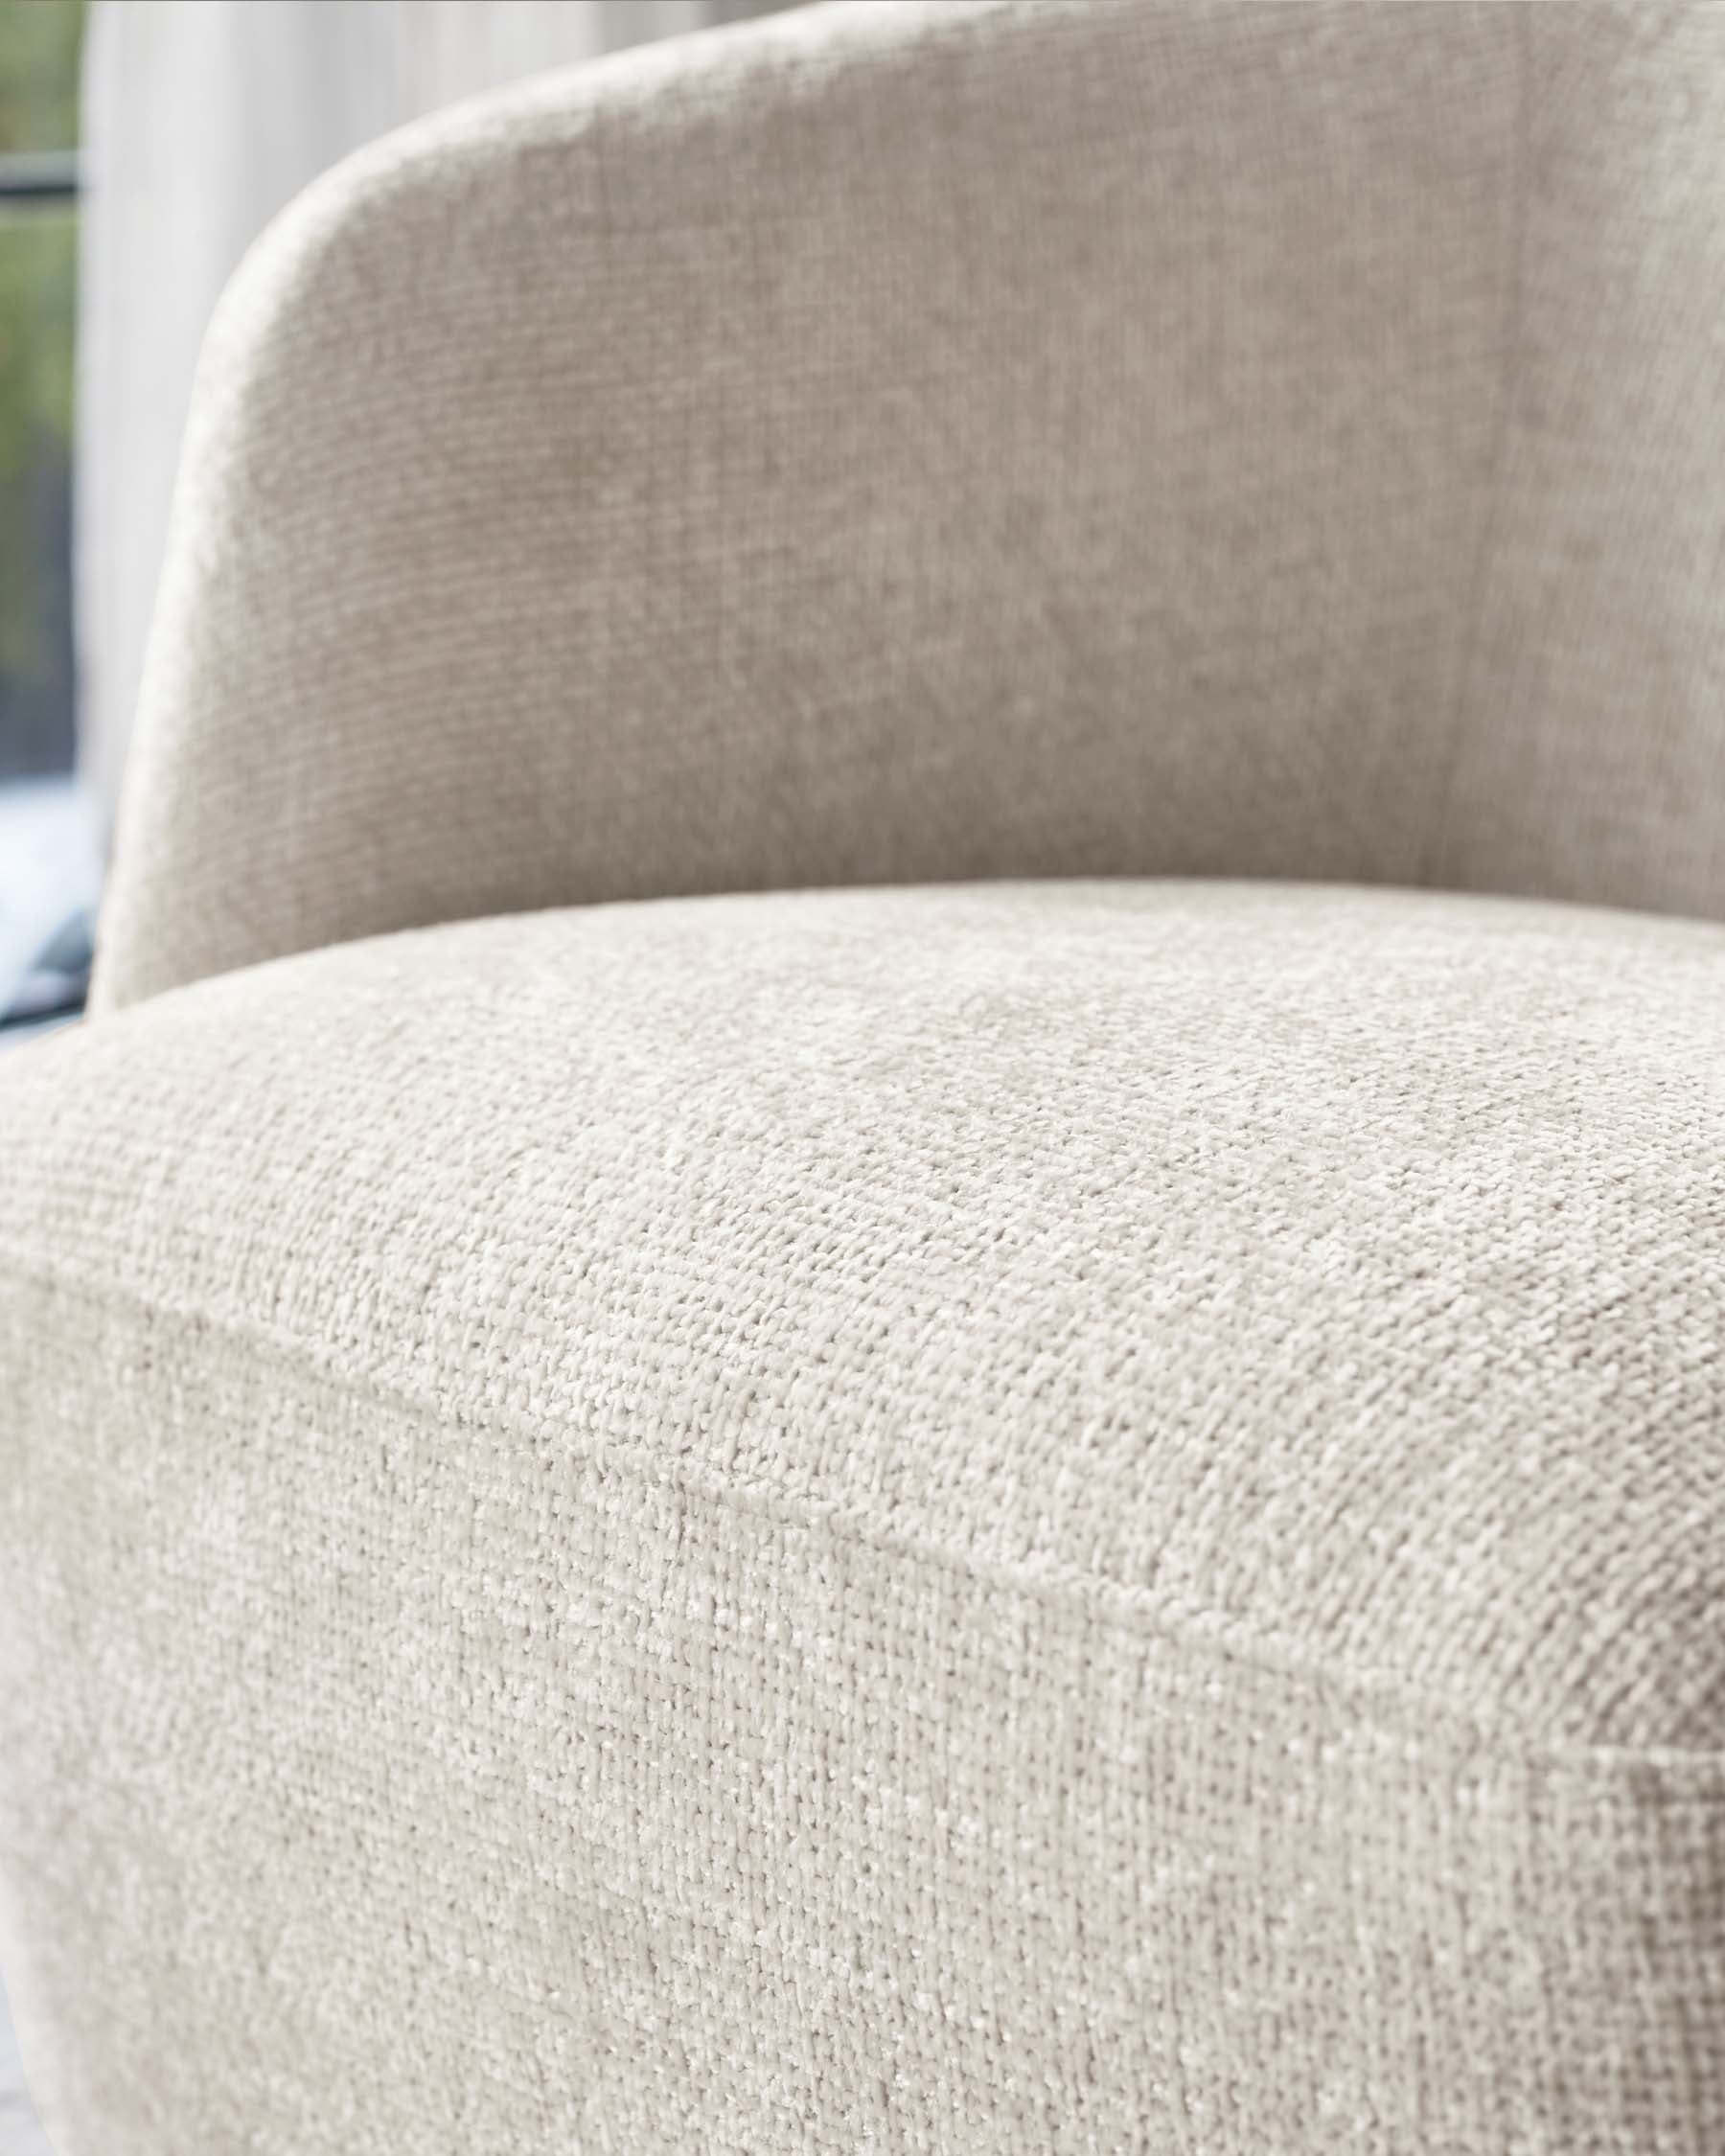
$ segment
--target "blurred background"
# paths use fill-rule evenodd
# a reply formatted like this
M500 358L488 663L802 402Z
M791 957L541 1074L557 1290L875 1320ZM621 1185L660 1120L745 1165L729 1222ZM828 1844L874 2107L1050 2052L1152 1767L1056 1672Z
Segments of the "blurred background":
M619 47L758 13L785 0L0 0L0 1050L78 1014L87 975L91 928L119 793L197 351L215 301L245 248L279 208L328 165L385 130L467 95Z
M74 783L78 713L73 612L75 345L78 290L80 82L86 13L84 0L8 0L0 9L0 1005L10 1038L19 1038L78 1002L87 957L87 919L95 883L95 834Z

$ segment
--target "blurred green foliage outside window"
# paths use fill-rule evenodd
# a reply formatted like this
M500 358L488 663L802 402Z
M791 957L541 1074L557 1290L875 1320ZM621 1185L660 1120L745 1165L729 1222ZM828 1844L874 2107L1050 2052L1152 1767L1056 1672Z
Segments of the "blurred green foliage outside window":
M73 344L77 274L77 205L70 200L0 198L0 779L65 768L71 760L73 705L70 563ZM0 173L9 160L75 149L78 139L78 87L85 0L0 0Z

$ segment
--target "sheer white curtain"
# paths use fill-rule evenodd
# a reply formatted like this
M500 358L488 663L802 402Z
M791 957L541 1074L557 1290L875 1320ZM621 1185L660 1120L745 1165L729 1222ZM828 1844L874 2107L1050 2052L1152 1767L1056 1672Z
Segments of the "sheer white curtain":
M326 166L381 131L461 96L617 47L757 12L783 0L96 0L87 35L83 126L88 191L82 215L78 493L78 584L80 766L100 813L111 812L132 715L196 355L216 298L247 244L277 209Z

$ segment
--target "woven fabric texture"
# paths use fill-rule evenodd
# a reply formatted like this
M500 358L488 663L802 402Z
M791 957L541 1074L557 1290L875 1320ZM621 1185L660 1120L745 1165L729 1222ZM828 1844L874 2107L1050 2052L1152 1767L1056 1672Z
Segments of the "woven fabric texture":
M1725 1318L1725 929L1516 902L1291 887L1115 883L713 899L576 910L399 935L229 975L49 1043L2 1074L0 1334L12 1455L0 1483L0 1821L8 1981L59 2156L397 2156L406 2148L521 2156L854 2156L855 2150L1154 2152L1173 2156L1708 2156L1725 2145L1725 1486L1718 1345Z
M261 242L215 326L196 407L102 945L97 1021L0 1068L0 1958L58 2156L1715 2156L1725 2145L1725 7L892 2L805 11L510 92L381 144L322 183Z
M636 53L416 126L321 182L257 249L214 329L193 423L104 932L99 998L109 1006L244 961L405 925L601 898L990 876L1207 874L1423 883L1725 914L1725 388L1716 337L1725 252L1725 7L1425 4L936 4L887 0Z

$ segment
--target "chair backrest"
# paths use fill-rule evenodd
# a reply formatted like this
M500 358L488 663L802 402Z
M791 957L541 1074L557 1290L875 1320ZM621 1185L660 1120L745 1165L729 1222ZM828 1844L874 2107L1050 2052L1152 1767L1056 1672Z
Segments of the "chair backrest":
M676 892L967 877L1180 873L1430 883L1725 915L1725 7L1153 0L886 4L803 11L548 78L403 131L326 176L262 241L222 306L201 370L103 941L99 997L108 1003L306 945L478 912Z

